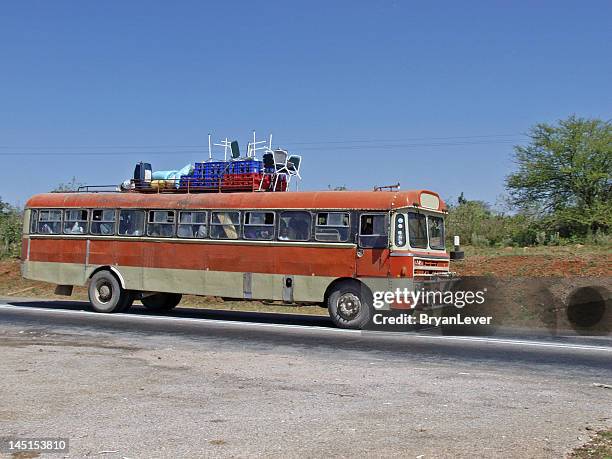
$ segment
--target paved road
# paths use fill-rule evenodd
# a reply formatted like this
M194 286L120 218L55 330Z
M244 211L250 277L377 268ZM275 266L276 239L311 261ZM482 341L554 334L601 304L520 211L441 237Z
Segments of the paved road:
M0 435L71 437L71 457L100 457L301 456L504 457L558 457L587 438L592 429L612 426L612 391L604 386L612 384L612 344L608 338L585 339L577 337L536 339L445 337L433 330L398 334L338 330L324 317L178 309L170 316L152 316L137 307L129 314L103 315L86 312L84 302L15 302L0 305L0 350L4 369L0 384Z

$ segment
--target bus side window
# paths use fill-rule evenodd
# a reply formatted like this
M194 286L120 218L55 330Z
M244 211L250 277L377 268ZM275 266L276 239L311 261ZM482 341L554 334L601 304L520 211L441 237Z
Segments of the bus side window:
M244 239L255 240L271 240L274 238L275 220L275 212L246 212L244 219Z
M317 241L332 242L348 242L350 235L350 216L348 213L338 212L326 212L317 214L315 230L315 238Z
M429 245L431 249L438 250L444 250L445 246L444 221L442 217L434 216L429 215L427 218L428 223Z
M386 248L388 245L388 239L387 216L384 214L362 214L360 218L359 243L360 247L367 248Z
M43 234L60 234L61 232L62 211L55 209L50 209L48 210L40 210L39 212L38 233Z
M170 237L174 236L175 211L160 210L158 211L149 211L149 219L147 227L147 235L154 237Z
M115 229L116 213L114 209L94 209L92 213L90 233L96 235L114 235Z
M119 235L132 236L141 236L144 234L145 212L141 210L121 210L119 216Z
M214 239L229 239L234 240L239 238L240 230L240 212L212 212L211 215L210 237Z
M207 212L203 211L181 211L179 215L179 222L177 236L183 238L197 238L202 239L208 237L207 218Z
M87 231L88 211L84 209L70 209L65 210L64 225L63 233L67 234L85 234Z
M307 241L310 239L311 231L311 215L309 212L301 211L285 211L280 214L279 223L279 232L278 239L284 241Z
M31 234L36 234L38 215L38 211L33 209L34 210L30 210L30 216L29 233Z

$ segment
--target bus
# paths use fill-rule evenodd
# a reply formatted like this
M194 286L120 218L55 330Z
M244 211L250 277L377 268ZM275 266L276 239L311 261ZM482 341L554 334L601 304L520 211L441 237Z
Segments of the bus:
M57 284L56 293L70 295L74 286L86 286L93 311L105 313L124 312L137 300L152 311L168 311L178 305L185 294L252 300L280 301L294 303L315 303L327 308L334 323L341 328L361 329L372 319L372 293L407 288L413 290L425 285L443 286L451 276L445 242L444 220L447 213L446 205L437 193L427 190L391 191L343 191L264 193L199 193L175 194L127 192L56 192L36 195L28 200L25 210L22 246L22 274L25 278Z

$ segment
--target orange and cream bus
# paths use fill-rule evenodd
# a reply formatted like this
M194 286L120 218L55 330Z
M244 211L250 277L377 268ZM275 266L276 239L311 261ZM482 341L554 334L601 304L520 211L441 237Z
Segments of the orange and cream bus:
M151 194L134 192L114 193L78 192L40 194L31 198L26 204L22 250L23 277L58 284L58 293L71 294L73 286L87 286L93 310L108 313L125 311L136 298L151 310L164 311L177 306L183 294L321 304L327 308L335 324L345 328L362 328L372 317L372 292L402 288L415 289L427 283L445 282L449 277L449 256L445 249L444 219L446 214L445 204L436 193L424 190L402 191L249 193Z

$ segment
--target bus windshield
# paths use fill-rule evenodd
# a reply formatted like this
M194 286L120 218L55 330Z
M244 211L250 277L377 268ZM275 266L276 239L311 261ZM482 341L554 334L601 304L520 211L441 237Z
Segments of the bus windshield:
M445 246L445 242L444 221L442 217L422 214L415 212L408 212L408 231L410 246L416 248L439 250L444 250Z
M414 248L420 248L427 249L427 237L426 216L423 214L412 212L408 212L408 226L409 238L410 246Z

